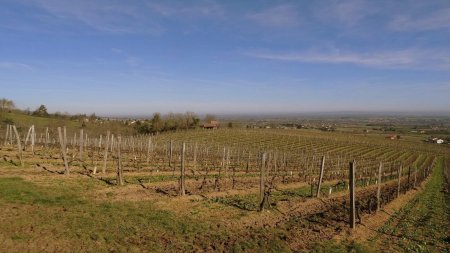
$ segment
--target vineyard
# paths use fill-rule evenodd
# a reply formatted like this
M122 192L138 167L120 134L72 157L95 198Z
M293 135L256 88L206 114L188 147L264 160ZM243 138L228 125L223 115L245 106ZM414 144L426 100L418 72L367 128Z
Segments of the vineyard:
M1 191L19 186L21 193L9 192L17 198L5 196L0 203L10 207L20 203L35 206L49 206L56 219L80 232L63 233L63 238L40 248L47 251L70 251L68 247L73 247L77 238L84 241L78 250L88 250L98 246L104 251L132 249L162 251L258 251L262 249L270 251L299 251L316 249L325 241L363 225L366 219L382 211L385 206L409 193L419 191L430 176L448 169L450 154L449 149L418 143L414 144L404 141L391 141L374 137L306 130L243 129L193 130L153 135L123 136L108 131L101 135L91 135L87 129L68 133L65 128L20 129L8 124L1 140ZM25 245L30 241L41 241L26 231L26 221L18 231L25 234L9 238L3 230L0 242L11 249L13 245ZM70 221L56 208L61 206L70 212ZM2 219L6 223L14 211L8 211ZM65 231L59 228L42 238ZM89 224L81 229L78 223Z

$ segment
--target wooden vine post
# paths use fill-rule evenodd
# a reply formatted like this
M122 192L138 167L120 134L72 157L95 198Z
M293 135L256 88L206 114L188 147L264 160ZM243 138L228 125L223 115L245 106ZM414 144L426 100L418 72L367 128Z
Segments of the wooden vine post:
M246 165L246 173L249 173L249 169L250 159L251 154L249 150L248 153L248 155Z
M121 154L121 136L119 136L117 142L117 150L118 160L117 177L117 184L121 186L125 185L124 184L123 173L122 163Z
M401 164L398 170L398 178L397 183L398 187L397 188L397 199L400 195L401 183L401 181L402 167Z
M63 132L62 134L61 127L58 127L58 133L61 150L61 151L63 158L65 169L64 174L68 175L70 173L67 159L66 152L66 143L64 141Z
M32 125L29 129L27 133L27 135L25 139L23 151L24 149L24 152L27 146L28 140L30 140L30 142L34 142L32 141L34 130L34 125Z
M23 145L23 149L24 151L27 146L28 140L30 140L31 144L31 153L35 154L34 153L34 144L35 140L34 139L36 135L35 131L34 130L34 125L32 125L28 130L27 137L25 139L25 143Z
M350 208L349 212L350 220L350 228L355 228L355 210L356 212L355 203L355 161L354 159L351 163L350 161L349 172L349 177L350 201Z
M149 164L150 156L150 154L152 146L152 137L149 137L148 141L147 154L146 161L147 165Z
M225 175L228 179L228 174L230 162L230 150L228 147L227 150L225 164Z
M79 144L79 159L81 163L83 160L83 154L84 138L83 140L84 136L83 129L80 129Z
M171 140L169 144L169 165L170 169L172 167L172 163L173 149L173 140Z
M49 143L49 138L50 140L49 135L49 131L48 127L46 127L45 134L45 140L44 147L47 148Z
M185 157L186 145L183 141L182 148L181 165L180 177L179 182L180 196L184 196L185 194Z
M381 204L381 193L382 169L382 162L380 162L378 173L377 188L377 207L376 211L378 212L380 210Z
M262 153L262 158L260 166L260 204L259 211L263 211L266 203L265 192L265 169L266 157L266 153Z
M34 125L32 126L31 139L31 151L34 156L34 147L35 143L36 139L35 141L36 136L35 129Z
M67 153L67 135L66 126L64 126L63 129L63 133L64 143L66 150Z
M414 173L413 188L417 187L416 186L417 180L417 166L414 166Z
M22 148L19 134L15 125L13 125L13 129L16 136L17 144L19 153L19 157L22 168L24 166L23 159L23 152Z
M110 152L113 153L114 151L114 143L115 137L114 139L114 134L111 135L110 144Z
M407 185L407 189L405 191L409 190L411 185L410 184L411 170L411 166L409 166L408 169L408 174Z
M325 160L325 156L323 156L322 159L320 173L318 184L317 192L316 193L316 197L319 198L320 196L321 185L322 183L324 171Z
M11 125L7 124L5 138L4 142L4 146L6 146L8 143L8 139L10 132L10 126Z
M14 138L14 134L13 125L10 125L10 129L9 133L10 131L9 138L9 144L12 145L13 145Z
M226 172L225 167L226 151L226 147L223 148L222 161L221 166L222 172L223 170L226 176L227 172L227 170Z
M197 169L197 152L198 146L196 142L195 144L193 154L193 170L196 171Z
M110 143L110 131L107 131L106 142L105 141L104 156L104 160L102 172L104 174L106 173L107 161L108 155L108 151Z

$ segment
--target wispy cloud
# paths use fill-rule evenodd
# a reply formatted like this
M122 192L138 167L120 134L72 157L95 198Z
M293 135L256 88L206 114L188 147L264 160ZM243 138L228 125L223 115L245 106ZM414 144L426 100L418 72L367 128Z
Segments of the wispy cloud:
M342 52L336 52L328 53L311 51L301 52L276 53L272 52L248 52L246 54L252 57L263 59L283 61L289 61L311 63L340 64L352 64L372 67L383 68L423 69L446 70L450 69L450 52L446 50L424 49L405 49L407 50L389 51L384 51L368 53Z
M300 19L294 5L279 5L279 6L271 7L258 12L251 13L247 15L247 18L258 24L262 26L278 28L292 27L301 24Z
M191 2L188 2L185 3L181 2L177 4L173 3L169 4L164 2L162 3L148 3L147 6L154 12L162 16L169 17L174 17L174 16L183 18L184 17L207 17L211 18L223 17L225 11L221 5L214 1L202 1L196 4Z
M429 13L427 15L420 17L415 17L411 15L400 15L394 18L388 27L392 30L399 31L422 31L442 29L450 29L450 8L446 8Z
M16 69L29 70L33 70L33 69L30 65L22 63L15 62L11 62L3 61L5 62L0 62L0 69Z
M66 20L79 22L98 31L112 33L136 33L159 34L163 32L163 28L146 15L144 15L136 5L129 5L125 3L121 3L99 0L92 1L82 0L78 1L62 0L35 0L34 4L54 16L63 20Z
M141 61L139 60L140 59L134 56L128 56L126 60L124 61L130 66L135 67L140 65Z
M321 3L315 7L316 13L315 12L316 17L322 20L331 21L335 23L342 24L349 26L355 25L368 16L378 11L379 10L368 1L364 0L328 0L330 1L319 2Z
M125 58L124 62L131 67L136 67L140 65L141 64L141 60L139 58L128 53L123 50L116 48L111 48L111 50L112 52Z

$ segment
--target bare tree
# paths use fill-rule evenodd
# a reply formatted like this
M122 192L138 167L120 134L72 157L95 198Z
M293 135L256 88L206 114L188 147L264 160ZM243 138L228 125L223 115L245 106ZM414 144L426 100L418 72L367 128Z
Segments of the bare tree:
M14 101L6 99L7 98L4 98L0 99L0 107L1 111L4 111L14 109L16 108Z

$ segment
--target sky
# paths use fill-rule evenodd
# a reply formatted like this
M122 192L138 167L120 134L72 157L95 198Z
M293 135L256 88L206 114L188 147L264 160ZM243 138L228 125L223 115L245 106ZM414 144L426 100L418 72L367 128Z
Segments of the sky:
M33 110L43 103L51 111L105 115L150 115L155 112L187 112L225 114L359 111L450 112L450 0L388 0L356 0L282 1L202 0L198 1L88 0L0 0L0 96L14 100L18 107Z

